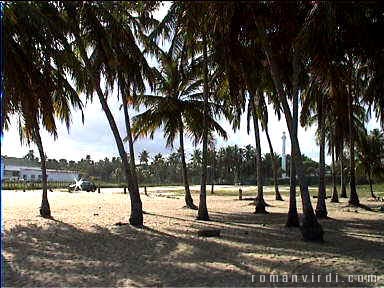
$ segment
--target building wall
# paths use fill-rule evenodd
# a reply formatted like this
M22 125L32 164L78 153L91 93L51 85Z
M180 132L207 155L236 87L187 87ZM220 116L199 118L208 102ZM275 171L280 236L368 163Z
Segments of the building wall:
M9 165L11 166L5 166L4 179L11 180L15 180L36 181L42 181L42 173L40 168L36 167L19 167ZM48 169L47 174L48 182L51 181L72 182L77 179L79 175L76 171L54 170Z
M42 177L42 173L41 173L40 169L30 168L21 168L20 171L20 178L25 180L28 181L41 181Z
M78 179L79 174L75 172L67 171L49 171L49 169L47 173L48 177L48 181L57 181L68 182L72 182L75 180L73 179Z

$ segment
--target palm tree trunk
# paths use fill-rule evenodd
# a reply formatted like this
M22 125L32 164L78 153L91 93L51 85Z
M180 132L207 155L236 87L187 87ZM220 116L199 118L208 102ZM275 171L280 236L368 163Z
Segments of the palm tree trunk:
M142 204L137 184L132 176L130 166L124 146L115 121L100 87L98 83L96 89L102 107L108 120L111 129L114 136L115 140L120 156L122 160L124 170L131 200L131 213L129 221L131 225L136 226L143 226L143 217Z
M203 138L202 157L201 178L200 199L197 219L202 220L209 221L209 218L206 201L206 193L207 171L208 144L208 126L207 128L208 102L209 94L208 87L208 65L207 46L206 37L203 33L203 59L204 63L203 80L204 84L203 89L204 99L203 126Z
M286 225L286 227L298 227L300 226L296 200L296 170L294 162L292 157L291 156L290 167L290 187L289 204L289 208L287 220ZM295 154L294 153L292 147L291 150L291 155Z
M335 164L335 159L334 152L335 148L333 144L334 143L331 143L331 147L332 165L332 182L333 190L332 195L331 202L338 203L339 201L338 194L336 186L336 181Z
M256 148L256 168L257 190L257 196L255 200L255 213L267 213L265 209L266 205L263 196L262 170L262 159L261 155L260 136L258 124L258 120L257 116L256 109L254 102L254 98L255 97L251 96L249 101L251 102L250 104L252 108L252 115L254 127L255 140Z
M271 156L273 160L273 174L274 178L275 196L275 200L282 201L283 201L283 199L279 191L278 180L278 160L274 153L273 147L271 141L268 130L268 127L266 127L265 130L266 135L270 151Z
M214 194L215 177L216 162L216 158L215 149L213 146L213 153L212 166L211 171L212 171L211 176L212 180L211 178L211 194Z
M347 195L345 181L346 183L345 179L344 166L343 164L344 160L344 145L342 144L340 155L340 176L341 192L340 197L343 198L347 198Z
M43 191L42 196L42 200L40 210L40 216L44 218L52 218L51 213L47 192L47 176L46 163L46 159L40 134L38 123L37 125L34 134L35 142L38 148L40 156L41 161L42 181L42 189Z
M368 178L370 187L371 197L375 199L376 199L376 197L373 190L373 186L372 182L371 171L368 171Z
M353 102L352 95L349 95L348 107L349 111L349 122L350 154L350 193L349 204L354 206L358 206L360 204L356 189L355 176L355 144L353 127Z
M325 175L325 139L324 120L323 101L323 97L321 94L318 98L318 128L320 132L320 139L319 172L319 183L318 196L316 208L315 212L318 218L327 218L327 211L325 199L326 198Z
M80 53L85 65L89 77L91 82L96 89L96 90L100 103L109 123L112 132L114 136L117 147L121 158L131 200L131 213L129 221L131 225L136 226L143 226L143 218L142 203L140 197L139 190L132 176L130 167L121 136L120 135L115 121L100 86L100 79L93 76L94 74L89 70L92 66L90 61L87 55L84 45L82 45L83 41L79 34L75 33L76 40L78 41L80 49Z
M297 209L296 196L296 187L297 186L296 179L296 174L297 176L296 169L295 160L293 156L295 153L295 148L292 144L291 147L290 170L290 190L289 209L287 217L286 227L300 227L299 218ZM292 132L297 138L298 132L298 100L299 96L298 85L298 76L296 71L294 77L293 93L292 104L292 111L293 115L292 120Z
M184 145L183 128L183 124L181 119L180 119L179 140L180 144L180 148L182 167L183 179L185 190L185 199L186 207L192 209L197 210L197 206L195 205L194 205L189 186L188 179L187 167L186 163Z
M293 158L296 167L297 173L300 183L301 198L302 198L303 213L302 222L300 227L304 240L309 241L316 241L323 242L323 229L317 220L312 206L308 189L308 183L304 171L299 143L297 135L292 129L292 121L298 122L297 114L293 120L288 103L287 96L284 91L279 75L283 75L279 72L279 68L272 56L270 45L266 45L266 56L269 62L270 66L271 75L281 103L282 105L288 128L292 145L294 150Z
M131 166L132 176L132 180L134 181L135 187L136 185L138 190L139 189L135 162L135 156L134 149L133 140L130 123L130 119L128 111L128 105L125 93L124 94L125 90L124 88L122 95L123 107L125 122L127 137L129 145L130 164Z

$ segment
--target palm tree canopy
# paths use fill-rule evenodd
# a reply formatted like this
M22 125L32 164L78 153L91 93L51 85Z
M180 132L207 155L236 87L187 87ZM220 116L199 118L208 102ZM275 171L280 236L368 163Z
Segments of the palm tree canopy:
M11 2L5 4L4 11L4 47L7 60L5 64L5 99L4 104L5 128L9 125L10 114L19 114L20 136L29 142L33 140L34 130L38 127L40 120L44 128L56 137L56 117L65 122L68 129L71 121L71 107L82 109L82 103L77 92L67 80L68 73L76 58L70 49L65 33L68 25L55 3L49 2L29 3Z

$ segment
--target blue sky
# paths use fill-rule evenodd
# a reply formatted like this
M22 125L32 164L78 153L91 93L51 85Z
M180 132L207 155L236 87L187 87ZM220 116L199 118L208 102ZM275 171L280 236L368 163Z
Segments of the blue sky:
M64 124L58 124L58 138L55 142L53 137L44 131L42 134L42 141L48 158L65 158L69 160L79 160L89 154L93 160L97 160L109 157L118 156L118 152L116 146L113 136L106 118L96 97L93 103L87 103L84 110L85 120L84 125L81 120L81 114L77 111L73 111L72 123L69 133ZM20 144L16 118L13 119L10 130L5 132L1 148L1 154L9 156L22 157L32 148L38 156L37 147L33 144L29 147ZM240 130L234 132L228 122L223 119L219 121L226 130L228 134L228 141L217 138L217 147L231 145L245 146L249 144L254 145L255 141L253 136L253 129L248 136L246 129L246 116L244 115ZM154 139L140 139L135 144L136 157L144 148L153 156L157 153L169 154L173 150L165 148L165 142L162 136L162 132L160 129L155 135ZM316 125L307 129L299 128L299 137L302 153L315 160L318 160L319 149L315 141L315 136ZM272 112L271 106L269 108L269 130L275 152L281 153L282 143L281 137L283 131L288 131L283 118L280 122ZM124 120L123 112L119 108L121 104L117 101L116 92L109 97L109 104L113 113L122 137L125 137ZM263 154L269 152L267 140L263 132L260 140ZM161 19L165 14L169 4L165 4L154 17ZM191 139L186 139L186 151L188 155L192 152L194 148ZM368 124L368 129L380 128L379 123L373 119ZM287 137L287 154L290 150L290 144L289 137ZM137 114L137 111L130 110L131 115ZM330 158L328 155L325 162L330 163ZM178 143L173 146L177 149Z

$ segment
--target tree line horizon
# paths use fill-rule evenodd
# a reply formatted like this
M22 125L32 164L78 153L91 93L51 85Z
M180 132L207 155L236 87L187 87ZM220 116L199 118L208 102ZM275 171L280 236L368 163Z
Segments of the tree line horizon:
M255 165L255 147L249 144L244 146L229 145L208 151L208 183L216 185L253 185L257 183L254 173ZM167 154L157 153L149 153L145 148L138 156L137 168L140 185L179 185L184 183L181 174L181 160L180 151L175 151ZM121 158L113 156L93 161L90 154L77 161L64 159L47 158L47 169L79 171L79 177L104 183L124 183L124 178L121 169ZM201 150L195 147L187 162L190 183L194 185L199 184L199 171L201 164ZM263 176L263 185L273 185L273 158L270 153L264 153L262 158ZM311 177L310 185L318 185L319 162L302 154L306 173ZM335 163L335 183L332 178L332 165L326 165L327 184L345 188L346 183L342 183L340 163ZM279 164L277 173L280 185L285 184L289 185L289 181L283 181L290 177L290 168L291 155L287 153L287 163L286 178L282 178L281 156L277 154ZM364 172L365 166L364 161L358 158L357 178L357 184L370 184ZM30 150L23 158L32 162L40 166L39 158L35 156L34 150ZM384 175L377 173L373 176L376 184L384 181ZM349 170L345 167L344 174L348 177ZM349 160L345 158L345 165Z
M4 44L5 48L4 79L5 99L3 105L2 131L10 126L10 115L17 115L21 140L36 144L40 154L43 185L43 194L40 212L42 217L51 218L51 210L48 202L46 169L47 163L39 129L45 129L57 138L56 120L63 121L69 129L72 109L83 111L84 104L79 95L85 95L87 101L99 101L111 129L122 164L122 172L129 191L131 208L130 225L143 226L143 210L139 190L138 170L135 164L134 140L143 137L153 138L155 131L162 127L167 147L173 147L175 139L179 139L180 163L187 207L197 210L197 220L210 221L206 199L207 189L209 151L218 136L227 139L227 133L217 120L226 118L235 130L239 129L242 115L247 115L247 130L250 134L252 125L255 139L254 167L253 171L257 184L257 194L255 198L255 213L267 213L263 192L263 165L260 140L260 133L266 133L277 200L281 200L278 190L278 160L269 136L267 106L272 105L274 114L286 121L291 144L289 211L286 226L300 228L304 240L322 242L324 232L318 220L328 216L325 193L325 154L326 146L334 164L339 160L342 172L348 166L349 205L361 207L356 184L356 160L362 161L365 173L371 184L372 178L383 172L384 144L383 132L377 129L368 134L365 123L372 117L376 117L384 128L384 39L379 32L384 30L384 7L380 2L338 3L317 1L195 2L172 2L163 20L156 20L153 16L162 2L108 2L8 2L4 4ZM317 124L317 140L319 144L318 195L314 210L308 189L309 180L297 133L298 125L306 127ZM200 185L199 206L194 204L189 188L189 174L184 149L185 134L201 145ZM120 103L125 122L124 134L118 130L115 118L109 106L113 90L118 92L114 99ZM300 219L297 211L296 187L299 187L303 211ZM128 108L145 107L145 111L131 118ZM156 58L160 68L151 67L146 60L149 55ZM340 202L334 183L331 202ZM164 41L170 44L166 51L158 44ZM335 164L331 166L335 183ZM341 173L342 183L346 183L345 174Z

